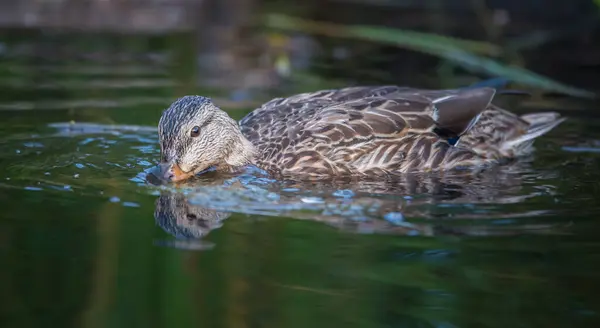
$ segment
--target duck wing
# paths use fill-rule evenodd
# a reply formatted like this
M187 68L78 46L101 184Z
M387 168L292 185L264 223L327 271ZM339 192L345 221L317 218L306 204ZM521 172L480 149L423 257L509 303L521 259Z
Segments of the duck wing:
M343 140L348 141L353 138L362 139L371 137L380 138L389 138L401 136L409 132L434 132L444 138L458 137L470 130L477 121L482 113L489 105L495 93L495 89L485 88L462 90L425 90L389 86L380 88L364 87L357 87L338 90L330 95L331 103L321 108L304 127L319 136L328 135L332 142Z

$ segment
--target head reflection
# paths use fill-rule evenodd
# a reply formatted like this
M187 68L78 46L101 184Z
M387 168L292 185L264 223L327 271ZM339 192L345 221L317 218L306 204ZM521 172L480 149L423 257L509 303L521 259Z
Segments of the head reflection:
M220 228L223 220L227 219L232 214L224 212L221 212L190 204L188 200L183 193L177 193L165 192L157 199L155 211L154 215L157 225L176 238L181 239L200 239L205 236L211 231Z

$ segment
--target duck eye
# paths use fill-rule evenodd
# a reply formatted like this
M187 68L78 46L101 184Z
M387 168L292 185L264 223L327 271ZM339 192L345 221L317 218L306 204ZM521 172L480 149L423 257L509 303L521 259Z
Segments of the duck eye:
M191 134L190 132L191 137L198 137L199 135L200 130L198 126L194 126L191 130Z

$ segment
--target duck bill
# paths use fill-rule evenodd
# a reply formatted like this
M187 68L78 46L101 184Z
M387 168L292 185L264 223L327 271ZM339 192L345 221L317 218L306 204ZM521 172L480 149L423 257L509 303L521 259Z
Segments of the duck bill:
M173 182L183 181L193 176L193 172L185 172L181 170L180 166L176 163L162 163L159 165L160 169L160 177L165 180Z

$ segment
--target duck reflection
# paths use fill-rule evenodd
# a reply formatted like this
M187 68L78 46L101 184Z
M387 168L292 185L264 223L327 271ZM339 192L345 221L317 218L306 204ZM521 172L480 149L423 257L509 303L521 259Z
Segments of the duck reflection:
M213 230L220 228L223 220L227 219L232 213L221 212L190 204L187 197L182 193L163 193L157 200L154 214L157 225L170 234L179 239L199 239L203 237Z
M548 185L540 186L539 180L552 179L554 174L528 171L522 168L513 167L494 170L477 175L435 175L408 176L386 181L333 181L303 182L287 180L279 181L269 180L250 174L233 177L219 176L210 173L171 189L165 188L156 202L155 219L160 227L179 240L200 240L212 231L221 227L226 219L233 213L268 216L282 216L298 219L317 221L347 232L429 236L452 235L511 235L523 233L550 233L558 231L559 227L544 221L544 214L552 213L552 207L534 212L522 210L520 204L538 196L535 201L553 203L553 187Z

